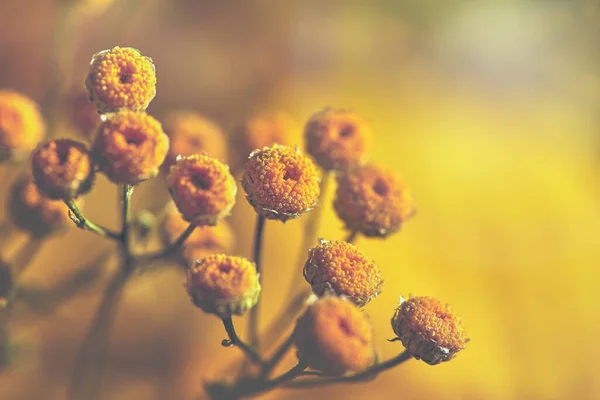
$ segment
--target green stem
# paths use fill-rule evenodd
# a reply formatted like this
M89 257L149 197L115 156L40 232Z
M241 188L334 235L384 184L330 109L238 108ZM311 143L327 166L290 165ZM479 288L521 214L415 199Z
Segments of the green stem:
M120 234L120 238L124 259L123 264L125 268L131 268L132 252L129 232L131 215L131 197L133 192L134 186L126 184L122 188L122 197L121 201L122 205L122 226Z
M254 239L253 257L256 267L256 271L259 276L259 282L261 279L260 275L261 273L261 257L263 237L264 237L265 217L261 215L257 216ZM260 349L259 336L259 310L260 300L250 311L249 329L250 333L250 343L255 349Z
M231 398L238 398L248 396L252 396L260 394L278 387L302 375L307 366L304 364L299 362L299 363L283 374L271 380L259 380L242 385L236 390L234 390L234 396Z
M136 262L150 262L159 260L167 258L172 255L179 250L194 231L198 226L192 222L186 229L178 238L178 239L162 251L155 253L141 256Z
M395 357L387 361L373 365L373 366L355 374L346 376L320 379L314 379L304 380L288 384L286 387L291 388L305 388L322 386L331 384L344 383L350 383L363 382L370 379L374 379L377 375L398 365L412 358L412 357L406 350Z
M222 343L223 347L235 346L240 348L249 358L253 363L264 365L264 362L258 353L251 347L241 340L237 334L231 317L227 317L222 319L223 324L230 340L225 339Z
M121 240L121 234L112 231L94 223L90 221L86 218L78 207L74 200L70 200L65 200L65 204L67 205L71 212L70 219L81 229L88 230L93 232L101 236L112 239L117 241Z
M279 347L275 352L271 358L267 361L261 373L261 377L267 377L271 372L277 365L281 360L294 343L294 337L293 332Z

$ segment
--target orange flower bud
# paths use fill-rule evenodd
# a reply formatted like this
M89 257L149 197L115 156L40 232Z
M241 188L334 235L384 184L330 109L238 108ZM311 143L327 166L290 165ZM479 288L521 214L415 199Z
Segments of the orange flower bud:
M321 240L319 245L309 250L309 257L304 268L304 277L311 286L314 293L320 297L331 292L339 296L343 295L360 307L364 306L380 293L383 281L378 267L353 245L344 241L329 241Z
M432 366L451 359L457 352L464 349L468 340L464 335L461 319L456 316L450 306L432 297L413 297L407 300L400 297L400 303L391 321L392 327L395 333L402 342L407 351L417 359L421 359Z
M90 98L96 106L99 114L118 111L122 109L141 111L146 109L156 93L156 81L155 66L150 58L142 55L139 50L127 47L123 48L117 46L111 49L102 51L93 56L90 65L90 71L85 82L87 88L90 94Z
M364 157L371 144L372 132L370 125L356 112L345 110L335 110L331 108L326 109L312 116L307 123L305 129L305 138L307 153L314 158L319 166L325 170L341 169L360 162Z
M194 260L199 259L211 254L222 253L228 253L233 247L234 241L233 234L229 225L226 221L222 221L215 226L206 226L196 228L188 238L179 252L178 260L183 266L188 267ZM184 220L178 210L173 207L167 214L161 226L161 235L164 245L167 246L176 241L179 237L189 226L189 222Z
M246 158L252 151L276 144L293 147L300 145L302 141L301 130L295 120L288 114L281 112L266 112L253 115L241 128L241 144L240 153Z
M169 140L158 121L144 112L122 111L115 114L110 114L103 123L99 125L92 150L94 158L100 169L112 182L120 184L134 184L155 177L165 158L169 148Z
M215 314L222 318L230 317L232 314L241 315L257 303L261 288L254 264L246 259L241 257L229 256L221 254L207 256L194 262L187 272L186 288L194 304L206 312Z
M346 225L349 230L360 232L366 236L375 236L384 237L398 230L407 219L414 214L414 207L411 193L394 173L380 168L372 164L362 166L354 166L347 171L338 175L337 180L338 186L334 203L334 207L339 217Z
M206 225L215 225L224 218L229 215L234 204L237 191L237 185L235 179L231 174L227 165L212 157L205 155L195 155L186 157L179 157L176 162L170 169L167 179L167 184L172 197L178 209L185 220L201 226Z
M270 219L277 219L283 221L298 217L302 214L309 211L318 205L320 190L320 178L315 166L309 158L302 154L296 149L276 144L253 152L247 162L242 184L246 192L248 201L254 208L258 214Z
M29 98L17 92L9 90L0 90L0 162L8 160L18 160L28 156L31 151L35 148L45 135L45 124L36 104Z
M360 371L372 365L375 360L375 352L373 342L373 329L367 317L356 306L342 298L331 296L326 296L313 303L298 320L294 332L294 338L300 362L306 363L309 367L333 375L340 375L350 372Z
M224 135L220 128L213 122L196 113L188 111L181 111L168 114L163 121L163 127L170 140L170 148L164 166L168 172L168 167L174 164L178 156L188 156L196 154L207 154L218 159L223 160L227 158L226 144Z
M68 139L59 139L47 142L36 149L32 156L32 172L34 181L40 191L46 196L52 199L72 199L90 191L94 178L94 171L90 154L85 144Z
M64 202L59 200L52 200L41 194L34 183L28 179L18 179L13 185L11 189L7 213L11 218L13 223L18 227L38 237L45 236L63 229L71 224L68 214L68 208Z

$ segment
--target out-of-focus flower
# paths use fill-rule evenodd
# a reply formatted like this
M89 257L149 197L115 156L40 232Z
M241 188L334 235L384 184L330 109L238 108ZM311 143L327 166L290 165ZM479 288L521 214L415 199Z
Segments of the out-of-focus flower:
M317 164L325 170L341 169L361 162L370 146L372 138L372 131L370 126L362 116L355 112L347 110L337 110L329 108L313 115L306 124L304 133L307 152L316 160Z
M0 90L0 161L24 159L33 150L44 137L46 128L42 117L35 102L23 94L10 90Z
M194 304L206 312L215 314L222 318L228 317L233 314L242 315L257 303L261 288L254 264L248 260L242 257L229 256L221 254L207 256L194 262L187 272L186 288Z
M38 237L42 237L63 229L71 224L68 214L68 208L63 201L50 199L41 194L35 184L29 179L22 178L16 181L11 189L8 204L7 214L16 226Z
M59 139L47 142L38 147L33 153L31 162L33 179L39 190L46 196L52 199L73 199L90 191L94 178L94 171L91 156L85 144L68 139Z
M362 307L381 292L382 281L379 268L353 245L344 241L331 241L321 240L319 245L309 250L309 256L304 268L304 277L311 286L314 293L320 297L327 294L343 295L358 306Z
M111 114L99 125L92 150L93 156L100 169L112 182L120 184L135 184L156 176L165 158L169 148L169 140L158 121L144 112L122 111L115 114Z
M176 162L170 169L167 179L167 184L175 204L185 220L198 225L215 225L224 218L229 215L234 204L237 191L237 184L227 165L215 158L205 155L195 155L186 157L179 157Z
M298 320L294 332L294 338L300 362L306 363L310 368L334 375L341 375L348 372L360 371L372 365L375 360L375 352L373 342L373 328L367 317L353 304L345 299L333 296L326 296L313 303Z
M124 109L138 111L146 109L156 93L156 81L155 66L150 58L142 55L139 50L127 47L123 48L117 47L99 52L92 57L89 73L85 82L87 88L90 94L90 98L96 106L99 114L118 111Z
M225 220L214 226L197 227L185 242L178 255L178 259L183 266L188 267L193 261L204 257L211 254L226 253L230 251L233 247L234 241L233 233L229 225ZM161 226L161 237L165 246L172 244L186 229L189 225L189 222L185 221L177 209L173 206L167 214Z
M194 112L188 111L178 111L169 113L163 120L163 127L170 140L170 148L163 167L168 171L169 167L174 164L178 156L187 156L204 153L221 160L225 160L227 155L226 144L224 134L220 128L213 122Z
M240 145L239 152L245 159L254 150L277 144L293 147L300 146L302 142L302 132L297 122L289 114L282 112L262 112L252 116L241 126L240 133Z
M393 172L383 169L373 164L369 164L362 166L354 166L337 176L337 190L334 202L334 207L339 217L346 225L349 230L357 231L367 236L375 236L384 237L398 230L405 221L415 212L411 193Z
M275 144L275 145L254 151L247 162L242 184L246 192L248 201L254 208L258 214L270 219L277 219L283 221L293 218L297 218L302 214L309 211L318 204L320 192L320 177L316 167L311 160L296 149Z
M461 318L457 317L449 305L431 297L412 297L406 300L401 297L400 302L391 321L392 327L395 333L409 353L415 357L431 365L435 365L453 358L456 353L464 349L468 340L465 336Z
M61 2L70 7L70 11L77 17L90 17L98 15L105 11L115 0L61 0Z
M84 91L74 91L68 95L65 102L65 106L68 112L69 120L73 126L82 137L90 138L101 120L95 105L89 100L89 94Z

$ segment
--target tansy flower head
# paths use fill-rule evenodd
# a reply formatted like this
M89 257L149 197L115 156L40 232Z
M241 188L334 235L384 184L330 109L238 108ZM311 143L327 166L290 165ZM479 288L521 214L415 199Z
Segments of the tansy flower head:
M304 268L304 277L311 286L314 293L319 296L332 292L336 295L343 295L361 308L380 293L383 281L380 276L380 271L378 267L353 245L344 241L329 241L321 240L319 245L309 250L309 257Z
M144 112L122 111L115 114L111 114L99 125L93 146L93 156L100 169L112 182L120 184L135 184L155 176L164 160L169 149L169 140L158 121Z
M68 96L65 104L69 114L69 118L71 123L78 133L84 137L88 138L90 137L101 120L97 112L96 107L89 99L89 95L84 91L75 91Z
M29 98L17 92L9 90L0 90L0 161L13 160L21 159L27 156L38 144L43 138L45 134L45 125L42 117L35 103Z
M194 304L208 313L215 314L222 318L228 317L233 314L242 315L257 303L261 288L254 264L244 258L219 254L214 254L195 261L187 272L186 288Z
M433 365L449 360L459 351L464 349L468 340L464 335L461 319L456 316L450 306L432 297L413 297L407 300L401 297L399 306L396 310L391 322L393 330L409 353L417 359L421 359L428 364Z
M253 152L247 162L242 184L246 192L248 201L254 208L258 214L270 219L278 219L282 221L297 217L315 207L318 203L320 191L319 183L320 178L315 166L309 158L302 154L296 149L276 144Z
M31 162L33 178L38 188L43 194L52 199L71 199L86 193L91 189L94 177L94 171L90 154L85 144L68 139L59 139L44 143L33 153Z
M225 220L214 226L197 227L185 242L178 255L178 260L183 266L188 267L194 260L199 259L211 254L222 253L227 253L232 249L234 240L232 231L229 225ZM190 222L185 221L177 209L173 206L167 214L161 226L161 236L164 244L168 245L176 241L179 236L185 231Z
M85 82L91 99L97 107L98 113L102 114L126 109L138 111L146 109L156 93L156 82L155 67L151 59L142 55L137 49L127 47L123 48L117 46L111 49L102 51L93 56L90 65L90 71Z
M293 147L301 145L301 130L295 120L288 114L281 112L266 112L256 114L247 120L241 129L241 145L240 152L245 158L254 150L277 144Z
M335 110L330 107L310 117L305 127L305 139L307 151L324 170L332 170L346 167L360 162L369 148L372 138L372 131L370 126L358 113L347 110Z
M215 158L205 155L194 155L186 157L179 157L176 162L170 169L167 179L167 184L172 197L178 209L186 221L201 225L215 225L229 214L234 204L237 191L237 185L235 179L231 174L227 165Z
M355 166L337 176L337 182L338 186L334 203L334 207L338 215L350 230L360 232L366 236L375 236L384 237L398 230L401 226L414 212L412 196L410 192L394 173L380 168L372 164L361 166Z
M68 214L68 208L63 201L57 200L52 200L40 193L35 184L31 180L22 178L16 181L11 189L10 198L7 213L12 219L13 223L18 227L38 237L42 237L62 229L71 224Z
M341 375L347 372L360 371L372 365L375 359L375 354L373 342L373 329L366 316L350 302L338 297L327 296L318 300L307 308L306 312L298 319L294 333L294 338L298 353L299 360L314 369L333 375Z
M213 122L196 113L188 111L181 111L168 114L163 121L163 127L170 140L170 149L164 164L166 169L175 163L178 156L187 156L204 153L221 160L225 160L227 155L226 146L224 135L220 128Z

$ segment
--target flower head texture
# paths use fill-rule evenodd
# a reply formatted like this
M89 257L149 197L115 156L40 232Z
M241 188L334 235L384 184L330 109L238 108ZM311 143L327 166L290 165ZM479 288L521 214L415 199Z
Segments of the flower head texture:
M194 260L199 259L211 254L224 253L228 252L233 248L234 240L233 233L229 225L225 220L214 226L197 227L185 242L178 255L178 260L183 266L188 267ZM179 236L184 232L189 225L189 222L185 221L177 209L173 206L167 214L161 226L161 238L166 246L176 241Z
M215 314L222 318L228 317L232 315L242 315L257 303L261 288L254 264L245 258L218 254L214 254L195 261L187 271L186 288L194 304L208 313Z
M348 372L354 372L362 370L372 365L375 360L375 352L373 342L373 329L368 319L354 304L341 298L333 296L326 296L313 303L298 320L294 332L294 338L300 362L306 363L310 368L334 375L341 375Z
M91 156L85 144L68 139L60 139L47 142L36 149L32 156L31 166L34 181L40 191L46 196L52 199L71 199L86 193L91 189L94 178L94 172Z
M44 137L46 128L42 117L35 102L23 94L9 90L0 90L0 161L23 159L33 150Z
M248 159L242 182L248 200L258 214L270 219L286 220L296 218L315 207L318 203L320 192L320 177L316 167L309 158L293 148L276 144L253 152Z
M195 155L186 157L179 157L176 162L170 169L167 179L167 184L175 204L185 220L201 226L206 225L215 225L229 214L234 204L237 191L237 185L235 179L231 174L228 166L215 158L205 155Z
M383 169L373 164L369 164L362 166L355 166L338 175L337 181L338 186L334 203L334 207L339 217L346 225L349 230L357 231L366 236L372 236L384 237L398 230L407 219L414 214L414 207L411 193L393 172Z
M331 292L336 295L343 295L361 308L380 293L383 281L378 267L353 245L344 241L329 241L321 240L319 245L309 250L309 256L304 268L304 277L311 286L314 293L320 297Z
M337 110L328 108L310 117L305 127L304 133L307 152L314 158L319 166L325 170L341 169L361 162L370 146L372 138L372 131L370 126L362 116L355 112L347 110Z
M400 303L391 321L393 330L410 354L416 358L421 359L428 364L433 365L452 359L457 352L464 349L468 340L465 336L461 319L456 316L450 306L432 297L412 297L407 300L401 298Z
M134 184L155 177L167 154L169 147L169 140L158 121L144 112L122 111L115 114L111 114L98 127L92 151L94 159L100 169L112 182L120 184Z
M21 178L14 183L11 189L7 213L11 218L13 223L22 230L26 231L35 236L42 237L63 229L71 224L68 214L68 208L64 202L60 200L52 200L40 193L34 182L29 179Z
M98 113L102 114L123 109L138 111L146 109L156 93L156 81L155 66L150 58L142 55L137 49L127 47L123 48L117 47L102 51L94 55L90 64L90 70L85 82L91 99L97 107Z
M258 113L250 117L241 128L241 144L240 153L246 158L252 151L276 144L294 147L301 145L302 140L301 135L301 130L295 120L289 114L282 112L265 112Z
M178 156L189 156L197 154L207 154L221 160L225 160L227 155L226 143L224 134L220 128L213 122L194 112L188 111L177 111L167 114L163 121L163 127L170 140L170 149L164 164L166 169L175 163Z

